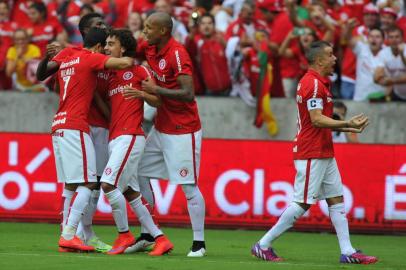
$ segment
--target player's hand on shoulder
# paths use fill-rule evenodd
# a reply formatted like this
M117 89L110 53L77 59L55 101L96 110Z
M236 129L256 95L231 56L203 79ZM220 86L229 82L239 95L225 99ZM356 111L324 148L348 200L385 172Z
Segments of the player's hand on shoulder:
M348 121L348 126L351 128L359 129L364 128L369 124L369 120L368 117L363 114L359 114L359 115L354 116L350 119Z

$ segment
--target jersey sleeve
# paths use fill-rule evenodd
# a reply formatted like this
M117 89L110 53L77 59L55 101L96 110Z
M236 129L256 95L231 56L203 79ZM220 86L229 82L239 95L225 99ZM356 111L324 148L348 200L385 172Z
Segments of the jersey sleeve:
M90 67L95 70L101 70L105 69L105 64L106 62L110 57L103 54L97 53L94 53L90 54L87 60Z
M303 94L303 102L305 102L309 111L312 110L318 109L322 110L324 105L323 100L326 96L324 89L323 91L323 86L321 82L315 78L311 78L303 84L302 84L304 96Z
M193 69L191 60L188 54L185 49L181 48L177 48L170 53L172 53L171 62L170 64L174 72L174 76L177 78L180 75L188 75L192 76Z

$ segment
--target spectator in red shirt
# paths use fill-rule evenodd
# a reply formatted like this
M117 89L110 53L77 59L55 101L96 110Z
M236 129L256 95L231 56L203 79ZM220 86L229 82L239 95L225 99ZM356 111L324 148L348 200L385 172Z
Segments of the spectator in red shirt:
M308 68L308 62L305 55L311 44L313 42L318 40L318 38L313 30L309 28L294 28L288 35L283 42L279 50L279 55L288 58L295 59L299 65L300 69L299 73L297 78L295 78L297 82L304 75ZM296 91L292 92L294 93L289 93L291 97L296 97Z
M39 47L43 56L46 51L46 45L52 41L56 40L64 46L67 44L67 34L62 27L60 23L55 20L48 20L47 9L44 3L40 2L35 2L29 6L28 12L31 23L27 27L27 31L31 37L33 43Z
M251 3L245 2L242 7L239 18L230 24L227 29L225 35L226 40L233 36L238 36L241 40L240 42L242 47L251 46L254 44L255 36L255 32L258 30L266 29L266 24L262 21L254 19L254 10L255 6L250 4Z
M223 36L215 31L215 18L210 14L208 13L201 16L198 21L198 29L192 29L185 45L190 54L190 47L193 47L192 51L196 51L195 57L191 54L192 58L196 61L196 65L195 72L198 72L203 81L206 94L216 96L227 96L231 87L231 82L225 52L226 43ZM194 33L198 30L197 34Z
M13 33L17 28L17 24L9 20L10 10L8 4L5 2L0 2L0 90L11 89L12 85L10 78L6 75L5 71L6 65L6 56L8 48L12 47L13 41L12 39Z
M316 2L312 3L309 7L310 16L310 20L303 20L299 18L296 13L295 6L294 4L295 0L287 0L287 7L289 12L290 18L293 24L298 27L308 27L314 30L320 40L323 40L332 43L334 42L335 27L332 23L327 17L326 11L324 7L320 2Z
M17 23L18 27L24 27L28 24L30 23L29 17L28 14L28 10L29 6L34 2L30 0L16 0L14 1L8 1L12 3L10 4L11 10L11 21Z
M312 3L309 7L310 16L310 20L303 20L298 18L296 10L295 0L287 0L287 6L288 10L290 19L295 26L298 27L297 31L304 31L300 29L302 29L305 27L312 29L315 33L318 40L322 40L331 43L335 42L334 41L335 28L331 21L327 17L326 11L324 7L320 2L316 2ZM282 74L282 80L286 97L295 97L296 93L298 72L296 74L292 74L288 77Z

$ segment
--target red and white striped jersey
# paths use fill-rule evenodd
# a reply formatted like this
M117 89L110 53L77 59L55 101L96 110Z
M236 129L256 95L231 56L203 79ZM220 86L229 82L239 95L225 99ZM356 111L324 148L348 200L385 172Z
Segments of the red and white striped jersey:
M314 127L311 122L309 111L315 109L321 109L324 116L332 117L333 111L333 106L332 95L330 91L330 82L328 78L323 77L318 73L310 68L299 82L297 93L297 97L298 117L297 121L298 131L294 143L293 151L294 159L327 158L334 157L333 141L332 140L331 129Z

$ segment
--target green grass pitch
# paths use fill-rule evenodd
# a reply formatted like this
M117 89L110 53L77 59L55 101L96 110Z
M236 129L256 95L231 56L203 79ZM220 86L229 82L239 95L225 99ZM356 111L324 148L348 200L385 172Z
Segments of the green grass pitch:
M250 256L250 247L265 232L261 231L227 230L206 230L207 256L203 258L187 258L186 254L191 245L192 229L168 228L163 229L175 245L174 251L169 255L161 257L149 257L146 253L111 256L95 253L89 254L57 253L57 246L59 226L54 224L5 223L0 223L0 270L31 270L35 269L72 270L101 270L105 269L114 270L138 270L142 269L153 270L199 270L220 269L244 270L279 269L287 270L360 269L366 269L395 270L406 269L406 236L391 236L351 235L354 247L363 249L366 253L378 256L380 260L376 265L342 265L338 263L339 249L335 234L303 233L290 232L284 235L274 244L279 255L285 258L285 262L277 263L272 263L259 260ZM96 233L105 241L111 243L116 236L115 227L111 226L95 226Z

